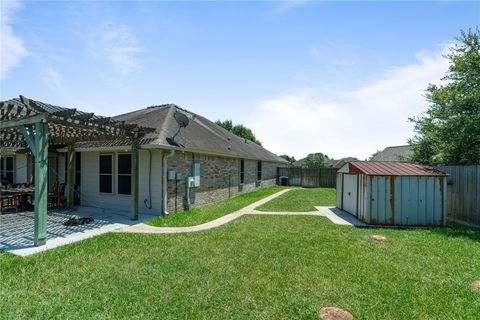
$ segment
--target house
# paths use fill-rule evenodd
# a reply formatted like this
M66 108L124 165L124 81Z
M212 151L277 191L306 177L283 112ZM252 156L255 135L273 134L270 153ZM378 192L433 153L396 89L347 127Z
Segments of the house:
M346 164L337 171L337 190L336 207L345 211L365 222L372 225L445 226L447 217L447 174L435 169L417 164L397 161L354 161Z
M145 108L110 118L95 117L95 124L108 123L118 127L133 129L144 128L150 129L137 141L138 147L138 213L159 214L183 210L235 196L240 193L275 184L277 166L287 166L288 162L253 142L241 138L220 127L208 119L172 104L168 104ZM116 139L89 139L86 135L72 145L74 152L73 160L75 193L76 202L82 206L102 208L118 212L130 213L133 189L135 191L135 169L132 140L120 136ZM12 148L1 139L1 176L11 183L24 183L31 182L34 170L34 162L31 151L26 148ZM48 187L51 192L55 183L67 183L67 160L68 148L65 143L56 143L53 138L49 140L48 159ZM86 119L92 115L76 112L30 99L31 104L48 111L52 122L57 120L56 115L74 114L78 119ZM27 99L15 99L2 102L2 108L7 112L8 106L15 105L19 108L26 108ZM77 122L67 121L65 125ZM96 131L93 127L89 135Z
M370 160L371 161L407 161L411 158L412 154L412 152L409 145L403 145L401 146L393 146L387 147L382 151L375 154L374 155Z

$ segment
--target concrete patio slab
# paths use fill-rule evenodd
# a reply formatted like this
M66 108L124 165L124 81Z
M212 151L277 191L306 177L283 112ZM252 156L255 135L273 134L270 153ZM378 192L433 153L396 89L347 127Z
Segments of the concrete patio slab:
M96 208L85 207L81 207L72 212L49 212L47 223L47 241L46 245L37 247L33 246L34 212L26 212L6 214L0 215L0 249L20 256L27 256L78 241L102 234L121 228L136 224L154 217L150 215L140 215L139 220L135 221L130 220L127 214L115 213ZM93 223L79 226L64 226L63 223L68 219L71 214L76 214L81 217L91 217L95 220Z
M326 217L330 220L335 224L341 225L356 226L366 226L366 224L358 219L352 215L346 212L335 207L329 207L317 206L315 207L321 215Z

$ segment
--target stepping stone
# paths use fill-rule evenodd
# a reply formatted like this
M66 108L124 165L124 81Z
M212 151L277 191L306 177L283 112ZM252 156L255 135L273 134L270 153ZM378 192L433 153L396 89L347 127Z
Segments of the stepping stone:
M353 320L353 317L351 313L340 308L336 307L324 307L319 310L319 318L325 320Z
M380 235L373 235L370 237L374 240L379 241L385 241L388 239L384 236Z
M476 280L472 282L472 287L475 289L480 290L480 280Z

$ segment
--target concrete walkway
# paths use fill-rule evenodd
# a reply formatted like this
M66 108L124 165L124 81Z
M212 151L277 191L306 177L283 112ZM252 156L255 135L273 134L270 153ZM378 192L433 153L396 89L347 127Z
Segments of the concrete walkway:
M243 208L239 210L221 217L212 221L202 224L194 226L184 227L156 227L141 223L118 230L116 232L137 233L149 233L158 234L181 233L194 232L206 230L217 227L223 225L240 217L246 214L252 214L255 208L273 199L278 197L291 190L292 189L286 189L281 191L262 199Z
M317 209L319 214L328 218L332 222L339 225L358 226L366 226L366 224L347 212L334 207L326 207L316 206L315 208Z
M301 216L322 216L326 217L335 224L346 225L353 225L357 226L364 225L363 223L344 211L329 207L316 207L317 211L305 212L267 212L254 210L258 207L282 195L291 190L292 189L285 189L249 205L239 210L221 217L212 221L200 225L185 227L156 227L141 223L117 230L114 232L137 233L162 234L179 233L184 233L202 231L214 228L223 225L236 219L244 215L278 215Z

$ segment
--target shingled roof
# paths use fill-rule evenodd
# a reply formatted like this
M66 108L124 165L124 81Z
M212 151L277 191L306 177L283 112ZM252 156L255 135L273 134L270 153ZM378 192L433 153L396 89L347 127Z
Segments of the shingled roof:
M167 105L153 106L113 117L111 118L116 121L123 121L127 124L135 124L143 127L156 128L155 132L147 134L143 139L148 142L142 144L155 145L169 147L175 147L192 151L208 153L233 157L243 158L286 163L286 160L283 159L253 142L239 137L228 131L202 116L192 113L173 104L165 104ZM184 113L190 120L188 126L179 130L179 126L174 116L176 112ZM99 147L103 145L96 143L80 144L77 147L83 148L91 146ZM108 146L112 146L112 142L108 142ZM121 145L120 141L113 145Z

